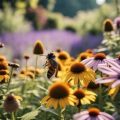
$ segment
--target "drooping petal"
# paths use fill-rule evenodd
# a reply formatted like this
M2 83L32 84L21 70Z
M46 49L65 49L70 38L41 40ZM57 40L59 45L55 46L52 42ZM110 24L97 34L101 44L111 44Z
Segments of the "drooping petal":
M119 85L120 84L120 80L116 80L111 86L113 88Z
M116 119L112 116L104 112L100 112L100 115L102 115L110 119L107 120L114 120Z
M107 83L115 81L114 80L114 78L108 78L104 79L102 78L98 78L100 79L96 79L96 83Z
M98 70L105 74L112 76L114 76L118 74L118 73L112 70L108 67L104 65L98 65Z
M80 62L86 64L87 63L94 60L92 59L94 58L90 58L86 59Z

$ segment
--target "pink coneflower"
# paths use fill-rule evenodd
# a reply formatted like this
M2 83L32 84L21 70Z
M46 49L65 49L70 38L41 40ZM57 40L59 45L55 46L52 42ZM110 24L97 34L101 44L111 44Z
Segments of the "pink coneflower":
M91 108L87 110L79 113L75 114L73 117L74 120L115 120L112 116L107 113L103 112L102 112L97 108Z
M116 24L116 29L120 30L120 17L118 17L114 20L115 26Z
M98 66L98 70L107 75L109 77L98 78L96 81L96 83L111 83L111 87L113 88L119 85L120 85L120 65L113 61L110 61L109 59L109 64L108 65L104 64L102 64Z
M87 66L91 68L96 71L98 69L98 65L103 63L107 63L108 61L107 60L109 59L107 59L105 54L103 53L98 53L93 57L89 58L82 61L81 62L83 63Z

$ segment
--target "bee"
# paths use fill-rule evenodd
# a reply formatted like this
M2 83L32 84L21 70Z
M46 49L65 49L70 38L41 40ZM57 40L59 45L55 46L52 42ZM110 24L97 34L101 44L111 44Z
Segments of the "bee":
M45 66L49 67L48 68L47 74L47 78L50 79L55 73L55 76L57 76L58 68L58 63L56 62L54 53L50 53L46 56L47 62L46 60Z

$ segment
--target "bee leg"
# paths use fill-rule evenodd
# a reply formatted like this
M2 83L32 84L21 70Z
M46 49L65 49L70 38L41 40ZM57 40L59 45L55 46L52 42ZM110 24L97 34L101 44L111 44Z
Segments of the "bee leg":
M55 74L55 77L58 77L58 66L57 66Z
M48 67L48 62L46 61L47 62L43 65L44 69L47 65Z

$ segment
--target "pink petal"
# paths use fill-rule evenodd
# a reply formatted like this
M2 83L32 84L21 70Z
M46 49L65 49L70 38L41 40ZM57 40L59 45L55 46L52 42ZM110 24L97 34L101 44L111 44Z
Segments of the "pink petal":
M113 76L111 75L117 75L119 73L116 73L116 72L112 70L108 67L104 65L103 67L103 65L99 65L98 68L98 70L104 73L105 74Z
M107 78L103 80L101 77L100 79L96 79L96 83L106 83L113 82L115 80L112 78Z
M110 60L107 60L107 64L111 66L113 66L120 69L120 65L114 61Z
M120 68L114 67L115 66L111 67L111 69L118 73L120 73Z
M90 58L86 59L80 62L86 64L87 63L92 60L93 60L93 58Z
M120 84L120 80L116 80L111 86L113 88L119 85Z
M88 111L85 111L78 113L73 116L74 119L76 119L82 116L88 115Z
M83 115L78 117L77 115L77 118L74 114L73 119L76 120L84 120L88 118L89 117L88 113L87 115Z
M98 68L98 64L99 66L100 61L96 61L96 62L93 67L93 71L94 69L96 71Z
M107 113L103 112L100 112L100 115L107 117L105 118L110 118L107 120L115 120L115 118Z

